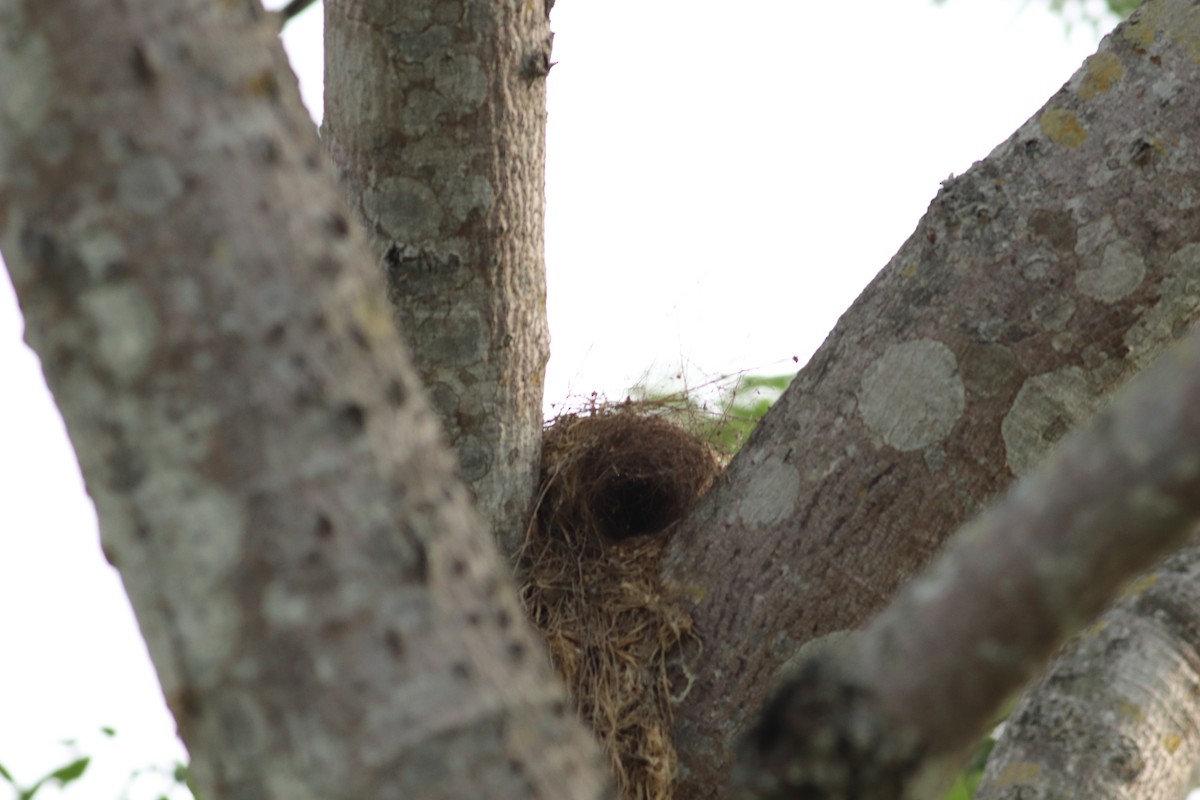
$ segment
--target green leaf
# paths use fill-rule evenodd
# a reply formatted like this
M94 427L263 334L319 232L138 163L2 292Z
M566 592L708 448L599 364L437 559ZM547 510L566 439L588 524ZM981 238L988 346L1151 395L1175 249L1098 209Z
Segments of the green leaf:
M116 729L112 727L108 726L102 726L100 729L103 734L109 737L115 737L117 733Z
M18 800L31 800L45 783L46 779L45 777L32 785L29 788L19 791Z
M1123 19L1133 13L1141 4L1143 0L1107 0L1107 5L1110 11L1118 17Z
M49 777L58 781L60 785L64 786L80 778L86 770L90 762L90 757L82 757L52 772Z
M7 780L11 784L16 786L16 783L10 772L0 763L0 776Z

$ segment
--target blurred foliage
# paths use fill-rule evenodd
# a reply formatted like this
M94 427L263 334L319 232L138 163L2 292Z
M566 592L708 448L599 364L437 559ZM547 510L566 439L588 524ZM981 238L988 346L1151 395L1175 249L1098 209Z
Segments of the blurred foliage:
M78 757L46 774L27 787L22 787L7 768L0 764L0 777L11 785L14 791L16 800L31 800L37 795L39 791L47 786L54 786L65 787L76 780L82 777L90 763L90 757Z
M70 739L61 743L68 752L66 763L50 771L27 786L23 786L6 766L0 762L0 783L6 782L13 788L13 800L35 800L41 790L51 787L64 789L84 776L94 757L82 754L78 740ZM141 783L146 776L153 776L160 788L155 800L185 800L198 798L192 786L188 766L180 761L168 766L152 766L136 770L131 773L118 800L124 800L129 797L131 788L135 782ZM103 736L110 739L116 736L116 730L106 726L99 730Z
M1069 19L1068 28L1072 21L1084 22L1096 26L1109 26L1116 20L1123 20L1135 11L1141 4L1143 0L1026 0L1026 4L1032 4L1036 2L1046 2L1052 11ZM932 0L936 6L945 4L948 0Z
M972 757L946 795L942 800L971 800L980 782L988 758L995 744L995 739L991 736L987 736L977 748Z
M673 419L685 429L704 440L727 459L739 450L760 420L792 381L794 373L769 376L753 375L726 376L699 387L670 391L641 384L630 390L630 400L650 406Z
M1107 5L1112 13L1122 19L1126 18L1134 12L1141 4L1142 0L1107 0Z
M1103 13L1097 13L1096 8L1098 4L1090 0L1048 0L1051 10L1062 15L1070 9L1077 9L1081 20L1095 24L1105 21ZM1141 4L1143 0L1104 0L1104 6L1108 14L1122 20L1134 12Z

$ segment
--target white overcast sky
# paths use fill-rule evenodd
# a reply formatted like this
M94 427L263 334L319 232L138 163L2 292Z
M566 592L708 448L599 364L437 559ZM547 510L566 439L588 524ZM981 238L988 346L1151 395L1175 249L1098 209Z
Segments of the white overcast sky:
M547 248L552 355L547 382L547 403L596 391L619 397L644 374L657 379L683 370L693 384L731 371L786 372L810 355L843 310L911 232L943 180L983 157L1035 112L1095 48L1098 33L1081 24L1068 33L1042 0L856 0L847 4L765 0L744 6L711 0L558 0L553 15L556 65L550 75ZM168 761L180 751L118 579L100 556L94 514L35 357L23 346L21 319L6 275L0 282L0 756L0 763L26 782L69 757L58 741L77 736L97 759L95 774L65 797L116 800L131 769ZM311 109L320 109L320 11L314 8L292 23L285 38ZM140 800L161 787L145 780L128 795ZM118 728L116 740L100 741L101 725Z

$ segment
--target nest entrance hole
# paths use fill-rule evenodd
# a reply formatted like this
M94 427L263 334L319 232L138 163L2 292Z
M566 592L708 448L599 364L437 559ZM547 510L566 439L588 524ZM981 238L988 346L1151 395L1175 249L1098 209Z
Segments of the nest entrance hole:
M542 490L538 516L543 532L565 531L575 536L600 536L612 542L639 536L659 533L683 516L711 484L720 468L716 455L708 445L664 418L639 412L636 404L587 416L564 416L547 429L543 439Z
M676 502L662 487L651 480L634 478L626 480L614 480L605 485L594 503L596 509L599 532L611 539L618 541L637 536L659 533L679 516Z

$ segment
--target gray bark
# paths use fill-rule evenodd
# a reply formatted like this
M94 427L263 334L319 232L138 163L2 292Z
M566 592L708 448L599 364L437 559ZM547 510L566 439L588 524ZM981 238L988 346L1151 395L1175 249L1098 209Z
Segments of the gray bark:
M802 644L835 631L859 627L882 607L960 525L1137 370L1196 317L1200 305L1199 184L1196 119L1200 119L1200 76L1194 56L1198 11L1186 2L1153 2L1117 29L1043 109L969 172L946 183L915 232L847 313L675 539L664 564L665 578L691 603L697 629L708 641L703 662L678 665L691 689L677 710L676 743L684 763L683 797L720 797L735 738L762 706L767 689Z
M904 588L886 610L833 659L824 654L822 672L806 663L747 738L738 774L746 798L920 798L949 783L963 748L984 733L1006 699L1022 686L1058 645L1096 616L1127 581L1187 540L1200 518L1200 334L1199 330L1171 350L1124 391L1097 418L958 535L932 569ZM1166 774L1146 773L1139 797L1160 797ZM1143 759L1131 739L1123 777L1128 784ZM1189 691L1184 674L1170 678L1160 700ZM1169 787L1177 790L1192 765L1184 762ZM829 698L844 698L843 708Z
M131 2L126 17L80 2L0 0L0 75L0 125L0 243L101 516L106 549L119 567L208 796L477 796L592 797L601 791L595 758L517 612L501 568L467 503L370 271L368 250L335 193L271 32L249 4ZM1195 317L1200 301L1195 142L1197 12L1184 2L1153 2L1104 46L1049 106L970 173L948 183L915 234L848 314L699 511L677 535L666 576L690 600L706 647L679 710L677 744L688 772L679 797L722 797L731 741L761 705L769 684L805 641L864 622L955 528ZM507 240L485 245L461 232L541 202L534 155L487 151L472 137L460 183L423 124L453 137L466 116L444 102L472 102L479 29L443 73L400 81L452 28L448 17L399 26L347 3L341 42L364 41L362 85L338 84L348 119L388 141L345 145L356 133L330 124L329 138L358 204L404 297L454 283L451 254L491 277L494 306L458 306L442 297L410 314L415 326L451 321L420 346L454 362L438 405L519 423L528 399L502 399L540 386L539 316L527 319L533 272L487 270ZM537 118L537 102L515 101L517 63L537 93L542 8L507 8L522 44L481 60L488 102L512 102ZM483 490L488 481L526 480L532 452L515 439L466 471L492 512L529 501L527 489ZM374 185L346 164L351 149L378 157L390 143L427 156L426 172L390 171ZM473 392L511 330L523 336L491 397ZM541 235L538 213L515 224L514 265ZM404 109L433 109L433 123L403 119Z
M536 479L542 422L542 384L548 351L543 250L545 118L545 76L549 69L550 33L543 2L516 3L487 0L410 2L326 0L324 140L355 214L362 220L388 281L389 293L420 374L458 457L461 473L506 552L513 552L524 536Z
M1193 545L1134 581L1123 593L1123 599L1077 637L1014 709L992 754L976 795L977 800L998 800L1016 797L1086 797L1101 800L1178 800L1186 795L1200 752L1200 549Z
M0 242L26 318L26 331L65 419L100 519L105 552L121 572L204 798L468 797L486 784L488 798L596 798L607 792L596 749L576 719L521 611L485 527L474 513L392 321L368 248L337 192L269 19L256 2L1 0L0 25Z

